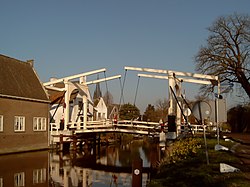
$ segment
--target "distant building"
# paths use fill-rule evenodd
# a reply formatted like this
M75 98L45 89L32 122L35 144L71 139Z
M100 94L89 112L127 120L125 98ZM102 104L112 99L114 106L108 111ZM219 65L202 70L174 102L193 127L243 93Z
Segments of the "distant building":
M97 82L96 87L93 95L94 109L95 109L94 114L94 120L102 120L107 119L107 107L105 102L102 96L101 87L100 89L100 84L98 83ZM96 78L99 79L99 78L100 77Z
M107 115L107 107L105 103L103 98L101 96L98 100L98 102L96 106L95 107L95 114L94 116L95 120L104 120L104 119L106 120L108 116Z
M97 83L96 86L96 88L94 92L93 100L95 108L94 116L94 120L99 120L108 119L113 121L116 120L117 122L119 115L119 106L114 104L110 104L109 102L105 101L104 97L102 97L102 94L101 89L99 83Z
M25 62L2 55L0 55L0 154L7 153L27 151L48 148L48 133L49 101L44 88L39 79L33 67L33 60Z
M101 87L100 89L100 84L98 83L97 82L96 86L93 97L94 102L97 98L98 99L102 97ZM97 78L98 81L99 77L99 75Z

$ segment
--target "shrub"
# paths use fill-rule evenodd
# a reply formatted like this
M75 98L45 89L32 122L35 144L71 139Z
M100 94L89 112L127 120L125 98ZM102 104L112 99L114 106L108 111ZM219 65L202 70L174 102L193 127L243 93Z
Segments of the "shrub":
M160 163L160 167L167 164L171 164L176 163L180 161L185 160L195 155L196 154L198 149L201 148L201 143L200 139L194 138L186 138L175 142L167 148L165 152L165 156Z

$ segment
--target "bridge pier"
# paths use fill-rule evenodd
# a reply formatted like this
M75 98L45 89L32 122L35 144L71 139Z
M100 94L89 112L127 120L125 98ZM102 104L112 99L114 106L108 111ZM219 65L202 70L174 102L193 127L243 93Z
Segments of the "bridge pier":
M97 136L97 133L92 133L94 134L85 134L85 135L80 137L74 134L72 135L66 135L62 134L54 136L59 138L59 142L55 143L57 144L56 149L61 152L63 151L67 151L71 150L75 151L79 149L81 150L83 147L83 142L85 142L84 147L90 148L92 147L96 147L96 145L97 143L99 147L100 145L100 134L99 137L95 137ZM94 152L96 151L94 148ZM66 140L64 139L67 138Z
M76 151L77 149L77 137L75 136L73 136L73 151Z
M63 134L60 134L60 138L59 147L59 151L63 151Z

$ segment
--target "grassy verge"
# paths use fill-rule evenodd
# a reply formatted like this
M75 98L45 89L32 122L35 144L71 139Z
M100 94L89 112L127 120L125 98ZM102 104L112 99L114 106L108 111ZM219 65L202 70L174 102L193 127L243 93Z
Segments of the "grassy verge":
M170 186L179 187L177 186L186 187L196 187L201 186L205 187L209 186L226 187L234 187L238 186L243 187L248 187L250 184L249 175L250 169L241 164L241 162L234 154L229 151L215 151L214 147L217 143L215 138L207 138L209 161L208 165L206 159L204 141L202 138L197 137L193 139L186 139L176 142L166 150L166 157L162 160L159 166L158 171L151 179L152 179L148 187L159 187L163 186L165 187ZM220 173L220 163L225 163L240 169L240 172L226 173ZM221 139L220 144L229 148L230 149L235 143L222 141ZM187 141L189 146L187 149Z

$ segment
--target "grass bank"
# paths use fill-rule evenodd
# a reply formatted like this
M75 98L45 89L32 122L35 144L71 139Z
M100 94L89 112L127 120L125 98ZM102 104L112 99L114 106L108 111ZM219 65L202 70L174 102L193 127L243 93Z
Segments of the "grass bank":
M249 187L250 183L250 168L248 168L241 163L240 159L235 156L231 151L215 151L214 147L217 143L216 138L207 138L209 165L207 162L205 151L204 140L198 136L193 138L185 139L177 141L166 150L165 155L166 155L160 163L157 173L151 177L151 181L148 185L148 187L173 187L171 186L178 187L178 186L185 187L196 187L201 186L206 187L210 186L223 187ZM221 173L220 171L220 163L224 163L235 167L241 170L239 172ZM230 149L236 143L221 140L219 144L225 146Z

